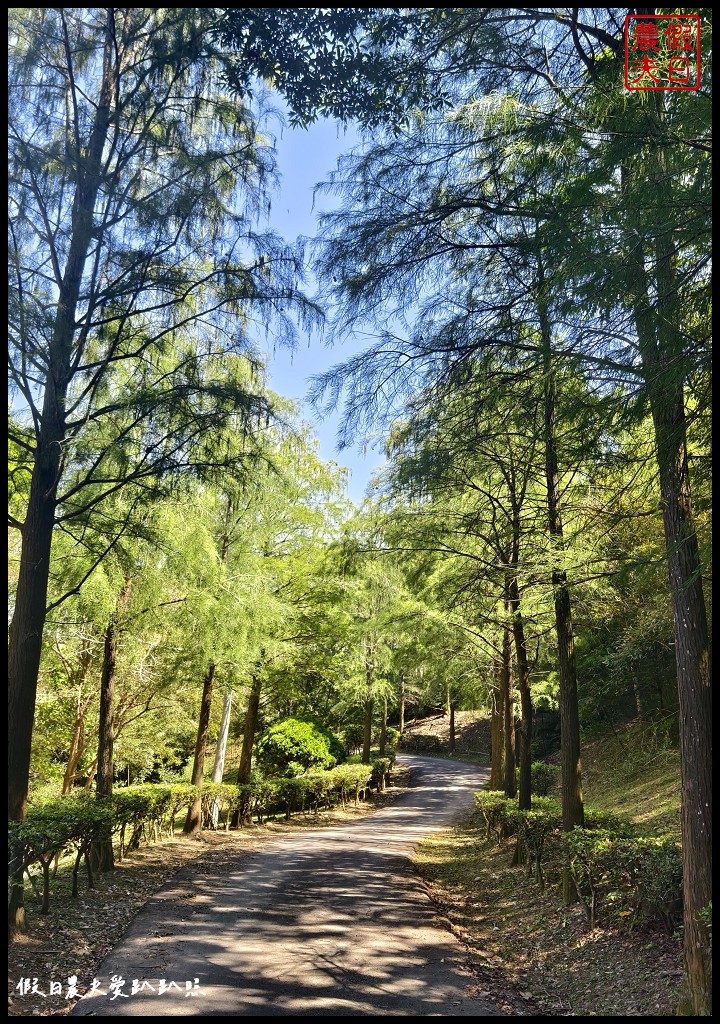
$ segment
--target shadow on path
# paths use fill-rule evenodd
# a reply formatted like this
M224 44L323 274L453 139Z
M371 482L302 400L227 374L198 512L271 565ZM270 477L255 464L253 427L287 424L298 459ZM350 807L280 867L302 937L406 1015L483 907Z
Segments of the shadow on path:
M445 928L410 864L410 853L417 842L473 808L475 793L488 774L477 766L401 754L397 761L412 768L413 786L394 803L356 822L275 840L221 875L204 870L201 860L185 868L148 902L98 972L101 990L78 1001L70 1015L305 1016L410 1015L476 1016L503 1015L496 1007L472 996L468 954Z

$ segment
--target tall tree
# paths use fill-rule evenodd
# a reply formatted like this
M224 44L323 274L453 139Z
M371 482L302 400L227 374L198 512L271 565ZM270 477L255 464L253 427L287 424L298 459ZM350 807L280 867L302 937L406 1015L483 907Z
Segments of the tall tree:
M222 62L206 36L212 13L201 9L14 9L10 20L9 187L10 209L10 387L16 399L16 418L26 420L31 433L16 432L16 440L28 453L29 491L23 518L12 517L22 534L18 580L10 632L9 677L9 814L21 818L25 807L35 697L54 524L92 523L107 495L135 484L138 496L151 480L172 483L189 466L210 468L229 459L207 442L216 426L231 421L249 436L268 405L245 374L232 369L225 356L250 350L246 316L252 306L272 312L287 302L298 266L296 255L252 231L252 217L262 205L271 165L248 109L218 89ZM22 926L20 909L13 924Z

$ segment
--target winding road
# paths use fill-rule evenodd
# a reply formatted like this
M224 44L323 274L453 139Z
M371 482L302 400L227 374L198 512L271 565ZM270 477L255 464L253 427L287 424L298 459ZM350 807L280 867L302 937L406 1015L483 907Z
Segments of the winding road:
M487 778L487 772L475 765L401 754L397 760L411 768L412 787L390 805L356 821L270 841L263 849L245 854L222 875L184 868L147 903L98 971L101 989L78 1000L70 1015L167 1016L357 1016L361 1015L424 1016L506 1016L486 1001L473 996L473 976L467 965L469 955L443 924L412 866L409 858L418 840L447 826L473 807L473 794Z

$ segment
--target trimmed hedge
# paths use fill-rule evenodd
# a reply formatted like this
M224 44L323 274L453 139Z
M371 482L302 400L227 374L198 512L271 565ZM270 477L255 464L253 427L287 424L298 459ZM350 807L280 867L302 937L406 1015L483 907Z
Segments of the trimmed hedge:
M546 881L543 866L548 851L568 868L590 927L594 928L599 920L632 928L637 922L661 923L672 933L682 919L682 864L679 844L673 839L637 836L630 822L610 812L585 808L585 828L574 827L568 834L562 831L561 804L552 797L533 797L531 811L522 811L502 791L482 791L475 794L476 807L485 821L487 840L494 836L500 845L504 839L515 836L517 840L514 863L526 862L528 878L532 875L543 889Z
M291 778L300 777L310 771L315 772L331 769L347 759L347 750L334 734L313 720L301 718L287 718L271 726L258 741L256 748L257 763L263 771L276 777Z
M442 751L445 745L441 737L434 734L407 734L403 733L401 737L399 745L403 750L413 752L430 754Z
M531 810L521 811L514 806L506 810L510 834L517 835L518 850L527 866L528 877L532 874L541 887L545 889L545 880L542 868L542 859L547 841L562 828L562 811L560 803L552 797L533 797Z
M53 861L64 853L76 853L72 876L72 896L78 896L78 872L81 861L85 861L89 888L95 887L89 855L91 843L107 838L112 826L112 809L105 801L100 802L84 794L78 797L69 797L30 808L26 817L22 822L10 824L9 839L12 848L22 860L23 871L27 871L33 863L40 863L43 879L43 891L41 913L49 912L50 867Z
M143 841L150 842L173 836L178 815L186 812L197 796L197 788L188 784L150 784L117 789L107 800L100 801L86 793L64 797L29 808L24 821L10 825L9 840L17 860L28 873L31 865L40 864L43 878L42 913L49 912L50 865L64 854L75 853L72 896L78 893L78 872L81 861L85 861L90 888L94 882L89 855L92 843L114 837L120 860ZM373 788L379 791L389 784L394 759L392 755L366 764L343 764L324 772L309 773L295 778L269 779L237 786L205 782L201 789L203 827L229 829L232 816L238 811L240 824L256 819L258 823L275 814L284 813L287 819L293 814L359 802Z
M487 790L475 793L476 808L481 812L486 824L486 838L490 839L493 834L500 846L509 833L509 812L514 806L514 801L506 796L503 791Z
M637 922L662 923L671 934L682 917L682 864L679 844L674 839L630 837L605 829L594 830L576 827L562 837L572 878L590 928L594 928L599 919L609 919L615 923L625 923L631 927Z

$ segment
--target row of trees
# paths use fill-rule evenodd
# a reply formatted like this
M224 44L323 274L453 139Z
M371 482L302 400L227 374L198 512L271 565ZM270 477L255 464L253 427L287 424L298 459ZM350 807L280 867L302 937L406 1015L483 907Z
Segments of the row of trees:
M582 824L576 660L562 481L577 471L573 453L562 451L562 432L600 432L610 453L619 436L649 412L672 602L681 728L686 1008L701 1015L710 1012L710 962L703 913L711 899L710 675L704 573L691 494L699 485L688 455L708 457L710 172L709 22L703 21L698 42L703 70L696 91L624 91L623 13L612 9L398 9L395 35L385 33L386 8L368 16L366 46L396 63L396 80L412 82L413 95L426 90L419 104L388 112L386 136L345 161L329 185L342 197L343 209L327 217L318 249L318 271L338 309L332 332L337 340L359 328L378 335L374 347L319 379L317 399L349 392L347 428L402 414L405 396L421 394L430 405L461 404L460 415L471 416L481 456L467 474L474 485L488 443L486 411L497 418L489 437L510 426L501 404L509 386L525 420L521 432L544 481L546 529L550 544L562 727L563 824ZM511 612L520 680L526 675L527 653L517 587L519 521L530 484L504 455L504 537L485 536L506 572L504 599ZM594 399L595 419L584 422L577 411L561 419L567 378L578 378ZM492 486L484 489L485 522L497 497Z

